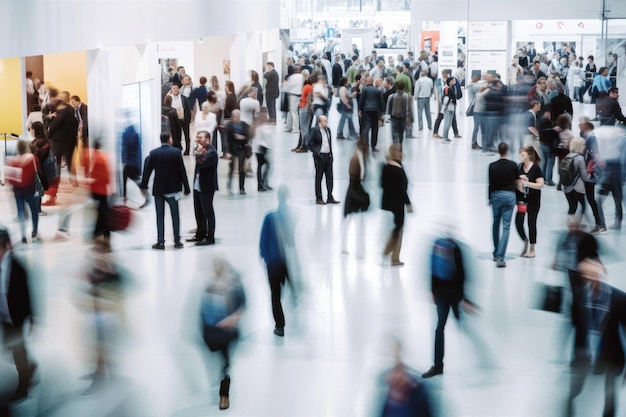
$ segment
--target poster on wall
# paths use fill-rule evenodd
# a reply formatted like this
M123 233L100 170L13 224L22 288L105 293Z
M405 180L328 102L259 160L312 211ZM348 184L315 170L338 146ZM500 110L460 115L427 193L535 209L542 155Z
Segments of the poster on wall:
M506 51L469 51L467 59L467 67L469 78L474 75L479 75L481 76L486 73L494 74L499 74L502 76L506 76Z
M487 21L485 22L469 22L468 31L468 50L507 50L508 24L506 21Z

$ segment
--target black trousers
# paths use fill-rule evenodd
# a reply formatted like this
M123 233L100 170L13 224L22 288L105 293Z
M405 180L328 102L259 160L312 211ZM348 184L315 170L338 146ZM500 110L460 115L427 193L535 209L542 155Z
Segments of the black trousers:
M270 168L270 162L268 158L266 158L266 154L256 153L257 163L258 161L257 172L257 176L258 188L268 187L268 176Z
M4 335L4 342L5 348L12 351L13 356L18 375L18 382L20 387L27 388L30 381L31 373L31 364L28 358L28 354L26 349L22 326L13 326L12 324L2 323Z
M274 97L266 96L266 103L268 111L268 120L271 122L276 122L276 101L277 97Z
M589 204L592 210L593 215L597 226L601 227L605 227L605 221L603 216L603 212L600 210L595 198L595 183L585 182L585 187L586 197Z
M190 121L189 121L185 120L180 120L180 121L182 125L182 133L184 134L186 147L185 148L184 154L187 155L190 153L190 136L189 125Z
M333 166L332 168L333 160L332 155L327 153L323 153L316 157L314 155L315 171L316 169L315 178L315 191L316 199L322 199L322 191L321 186L322 176L325 176L326 182L327 194L327 198L330 199L332 198L333 184Z
M97 210L97 217L93 237L103 236L106 238L110 238L110 231L108 223L109 207L108 200L108 196L99 194L92 193L92 198L98 203Z
M123 169L123 197L127 197L127 180L130 179L134 182L139 186L141 181L140 173L140 169L138 167L127 165L125 165Z
M60 173L62 164L62 158L65 158L67 169L71 174L72 159L76 143L73 143L53 142L52 146L52 150L54 155L57 159L57 173L60 177Z
M245 149L236 149L231 152L232 158L229 165L229 174L227 186L228 190L231 190L232 180L234 169L235 157L238 161L239 179L239 187L240 191L246 190L244 186L246 174L245 167L245 159L246 161L245 153Z
M537 200L529 200L527 207L527 213L521 213L517 211L516 218L516 228L519 235L521 239L525 241L529 240L531 244L536 244L537 236L537 221L538 215L540 208L540 202L537 198ZM524 229L524 222L526 215L528 213L528 224L529 234L528 239Z
M288 278L288 271L285 263L281 263L277 265L268 265L267 268L271 294L272 311L275 322L275 328L284 328L285 324L285 319L281 301L281 296L282 286Z
M215 230L215 213L213 203L215 191L207 192L200 192L194 189L193 193L194 211L196 222L196 229L195 238L198 240L214 240Z
M361 139L368 143L368 136L371 129L371 148L375 148L377 144L379 125L378 127L379 116L378 111L362 111L362 120Z

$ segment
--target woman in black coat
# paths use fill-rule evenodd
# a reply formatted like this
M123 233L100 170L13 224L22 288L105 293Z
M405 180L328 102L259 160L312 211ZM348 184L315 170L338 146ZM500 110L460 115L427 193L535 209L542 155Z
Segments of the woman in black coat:
M390 146L386 164L383 168L381 176L381 184L383 192L382 201L382 209L387 210L392 212L394 216L394 228L387 242L383 255L386 256L391 254L391 266L401 266L405 264L399 260L402 238L402 229L404 224L405 206L409 214L413 212L412 206L407 193L408 181L406 174L402 166L402 149L400 144L394 144Z

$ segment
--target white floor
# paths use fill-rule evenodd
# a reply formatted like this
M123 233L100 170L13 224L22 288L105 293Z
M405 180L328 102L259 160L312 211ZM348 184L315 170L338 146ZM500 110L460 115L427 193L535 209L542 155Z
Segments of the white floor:
M126 293L126 328L117 356L116 383L98 396L82 396L90 381L80 378L94 369L90 359L88 318L77 305L87 246L83 237L89 234L91 210L78 210L72 219L71 240L59 243L52 240L62 207L51 207L39 226L45 242L15 249L29 260L39 322L30 341L31 352L39 364L39 382L26 400L11 407L11 416L157 416L189 417L213 415L250 416L380 416L381 375L392 363L392 339L397 338L404 342L403 360L420 374L432 365L436 311L429 292L428 251L443 222L454 221L459 237L471 248L466 254L471 267L471 296L481 308L479 315L469 318L463 328L451 317L446 330L445 374L426 381L438 417L533 416L560 416L570 380L568 364L572 343L567 316L531 309L534 284L540 282L567 285L563 274L549 269L555 254L555 241L564 229L567 207L565 197L553 187L543 189L536 259L519 258L522 242L512 227L505 269L496 269L491 259L491 213L487 201L486 166L497 157L470 150L472 121L459 116L461 138L446 146L424 131L405 141L405 164L415 213L407 217L401 258L407 265L394 269L383 263L381 254L391 221L389 214L381 211L378 176L385 152L371 156L366 187L372 198L372 208L365 215L363 231L350 233L350 255L341 256L339 236L343 206L316 206L313 183L314 170L311 155L290 153L298 138L276 127L272 187L284 184L292 191L291 205L299 212L296 237L303 290L294 304L288 292L283 296L287 322L284 339L274 336L268 283L257 249L262 216L277 205L276 192L256 193L256 178L246 179L247 197L226 195L226 164L220 159L220 191L215 197L218 245L173 250L170 221L166 221L166 251L154 251L150 247L156 240L154 205L137 212L131 233L113 235L112 241L118 261L133 274ZM204 347L196 325L199 311L193 300L210 277L211 258L223 255L241 272L249 301L240 342L233 356L230 410L218 411L219 358ZM623 234L614 232L599 237L612 285L625 289ZM603 377L590 376L581 396L576 400L577 416L600 416L603 403ZM352 141L335 142L335 197L343 201L348 181L347 164L355 145ZM16 241L19 236L11 189L7 186L0 189L0 222L10 226ZM4 352L0 367L3 394L9 396L17 380L11 356ZM58 200L62 203L80 204L87 193L65 182ZM182 231L195 227L191 197L182 201ZM380 132L380 149L386 149L391 142L388 124ZM365 259L356 259L357 239L365 242ZM626 398L620 392L618 415L626 414ZM613 216L612 200L605 207L609 225ZM334 135L338 120L334 111L329 120ZM193 169L193 160L186 158L188 173ZM575 108L576 117L591 109ZM139 192L132 186L131 195L136 198Z

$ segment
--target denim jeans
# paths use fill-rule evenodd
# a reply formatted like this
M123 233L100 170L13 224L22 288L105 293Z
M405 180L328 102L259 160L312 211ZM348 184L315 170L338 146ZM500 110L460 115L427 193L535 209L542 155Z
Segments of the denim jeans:
M448 136L451 125L452 127L452 122L455 114L454 111L444 111L443 116L444 126L443 133L442 137L445 139L448 139Z
M164 241L164 220L165 202L169 204L172 220L175 243L180 242L180 228L179 207L178 202L175 197L154 196L155 202L157 226L157 231L158 235L157 242L163 245Z
M491 203L493 214L493 224L492 231L494 246L494 257L496 257L498 261L504 261L509 235L511 221L513 212L516 202L516 196L515 192L507 191L494 191L491 196ZM500 236L500 224L502 221L502 233Z
M484 120L481 113L476 113L476 111L473 115L473 119L474 125L472 135L472 145L478 145L478 133L480 129L482 137L482 142L484 147L485 143L485 137L484 124Z
M391 117L390 121L391 123L391 127L392 139L393 143L398 143L402 145L404 138L405 131L406 127L406 119Z
M39 210L37 198L33 195L17 195L16 193L15 197L18 215L18 218L20 226L21 236L23 239L26 237L25 226L25 216L24 207L27 203L31 212L32 225L33 229L33 235L36 235L38 230L38 224Z
M419 129L423 131L423 124L422 113L424 113L426 117L427 125L429 130L432 129L432 121L430 109L430 97L426 98L418 98L417 101L418 123Z
M435 340L435 347L434 366L443 369L443 360L445 348L444 335L444 331L450 309L452 308L454 314L458 321L460 317L459 312L459 305L461 301L461 298L455 297L441 297L435 296L435 302L437 310L438 321L436 329Z
M311 121L312 113L310 109L304 108L299 108L300 128L300 133L302 140L301 147L308 150L308 145L309 135L311 127Z
M339 112L341 116L339 122L337 130L337 135L343 135L344 125L347 120L349 131L349 135L352 137L356 137L357 133L354 126L353 120L353 113L347 110L343 110Z
M547 184L548 183L553 181L553 170L555 161L555 157L552 151L552 147L547 144L540 144L541 154L541 169L544 175L544 178Z

